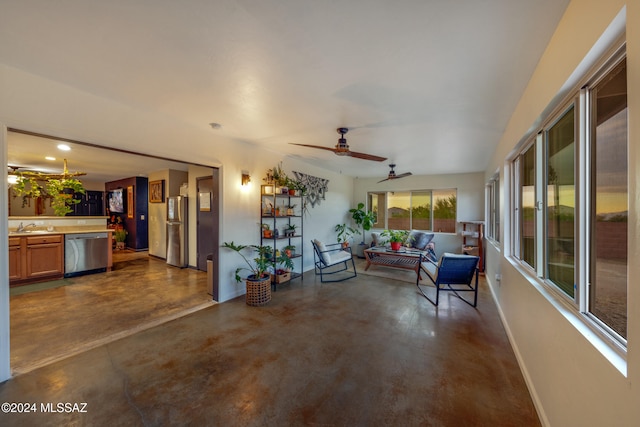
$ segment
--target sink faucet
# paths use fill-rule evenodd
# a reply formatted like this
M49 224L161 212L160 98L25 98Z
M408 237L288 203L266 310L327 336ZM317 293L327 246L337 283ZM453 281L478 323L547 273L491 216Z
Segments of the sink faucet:
M35 227L36 225L35 223L31 223L26 225L27 226L23 226L23 223L21 222L18 227L17 230L17 232L23 232L26 228L31 227Z

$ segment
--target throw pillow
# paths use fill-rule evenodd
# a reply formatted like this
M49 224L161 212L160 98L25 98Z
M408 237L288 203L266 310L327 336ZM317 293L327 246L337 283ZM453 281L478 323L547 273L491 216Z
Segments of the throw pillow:
M407 239L407 245L419 250L423 251L432 240L434 237L434 233L427 233L415 230L412 230L409 235Z
M325 264L329 264L330 262L330 255L325 251L327 251L326 247L323 243L316 239L315 238L314 242L317 247L317 248L320 253L319 255L321 256L322 260Z

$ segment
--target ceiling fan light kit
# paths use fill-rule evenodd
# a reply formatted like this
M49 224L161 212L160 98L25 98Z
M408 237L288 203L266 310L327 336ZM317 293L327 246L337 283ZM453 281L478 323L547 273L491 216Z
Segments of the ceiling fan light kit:
M334 148L306 144L290 143L293 145L303 146L306 147L331 151L335 154L339 156L347 156L366 160L377 161L383 161L387 160L387 158L365 153L351 151L344 135L348 132L348 128L340 127L342 128L337 128L337 131L340 135L338 142Z
M388 174L387 178L377 182L379 183L390 180L402 178L412 175L411 171L397 175L394 169L396 165L394 164L389 164L390 170Z

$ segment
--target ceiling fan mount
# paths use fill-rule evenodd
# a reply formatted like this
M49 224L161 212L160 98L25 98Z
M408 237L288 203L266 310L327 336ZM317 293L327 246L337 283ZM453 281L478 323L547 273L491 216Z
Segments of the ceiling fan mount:
M411 172L408 172L400 174L396 174L396 173L394 169L396 166L396 164L389 164L390 170L388 174L387 178L377 182L379 183L390 180L402 178L409 176L413 175L412 174Z
M341 127L336 129L340 136L338 142L334 148L314 145L305 144L291 143L293 145L303 146L306 147L331 151L335 154L339 156L347 156L366 160L377 161L383 161L387 159L387 158L365 153L351 151L344 135L348 132L349 129L345 127Z

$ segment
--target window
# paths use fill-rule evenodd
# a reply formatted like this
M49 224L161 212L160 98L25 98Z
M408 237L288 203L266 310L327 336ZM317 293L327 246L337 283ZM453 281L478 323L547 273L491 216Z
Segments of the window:
M368 193L368 205L370 210L376 214L377 221L373 228L412 230L411 229L440 231L455 233L457 205L456 190L418 190L414 191Z
M574 163L575 151L575 109L572 105L546 132L546 153L545 164L547 169L545 186L546 190L546 250L547 260L546 264L547 278L573 299L574 296L574 271L575 239L574 235L575 221L575 167Z
M487 185L486 192L486 200L487 214L486 216L489 220L487 226L487 237L496 242L500 242L500 184L499 173L496 173Z
M519 234L521 239L519 252L523 261L535 269L536 267L535 252L536 218L536 209L535 202L536 186L535 188L536 178L535 145L533 145L523 153L519 162L520 170L520 178L521 184L519 190L520 209L519 222Z
M589 313L604 323L626 340L627 334L627 274L628 256L627 252L628 212L628 167L626 61L623 59L610 70L591 90L590 104L592 120L590 124L591 141L591 190L590 255L591 263L588 307Z
M621 344L626 345L627 327L627 300L628 166L626 62L623 50L590 78L558 112L547 118L537 134L528 141L512 161L513 255L525 265L531 267L547 286L557 291L558 296L565 299Z

